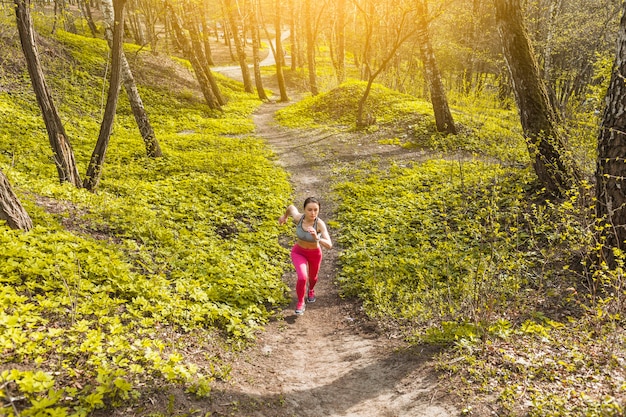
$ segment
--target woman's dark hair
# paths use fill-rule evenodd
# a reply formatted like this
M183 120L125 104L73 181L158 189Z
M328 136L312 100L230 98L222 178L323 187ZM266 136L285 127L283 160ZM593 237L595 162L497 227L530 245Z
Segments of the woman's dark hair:
M306 207L309 203L313 203L317 204L321 209L321 205L318 199L314 197L309 197L305 199L303 206L303 208L307 208Z

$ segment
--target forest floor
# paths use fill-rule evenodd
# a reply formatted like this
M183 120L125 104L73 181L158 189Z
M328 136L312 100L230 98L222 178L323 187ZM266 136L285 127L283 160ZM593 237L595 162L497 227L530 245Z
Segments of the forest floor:
M442 386L434 365L436 349L428 346L408 346L393 329L385 328L363 315L358 300L341 298L336 282L339 246L325 251L316 291L317 301L308 305L304 316L295 316L295 271L287 272L284 278L291 290L292 302L257 338L256 344L228 361L232 363L231 379L213 386L211 415L284 417L291 416L352 416L367 417L426 416L439 417L460 415L448 386ZM382 162L389 159L419 160L428 157L424 152L379 144L374 138L352 133L334 134L283 128L274 123L274 112L289 103L263 103L254 116L257 136L264 139L277 156L277 163L289 173L295 196L294 204L300 208L306 196L317 196L321 201L321 219L333 220L335 205L330 191L332 168L373 158ZM283 244L288 249L293 241L286 238ZM281 212L277 207L277 219Z

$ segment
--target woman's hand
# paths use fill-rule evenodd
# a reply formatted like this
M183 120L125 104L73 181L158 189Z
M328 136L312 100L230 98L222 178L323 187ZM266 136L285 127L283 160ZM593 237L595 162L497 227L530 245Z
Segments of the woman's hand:
M278 221L279 225L281 225L285 224L287 219L285 215L281 215L283 216L279 217Z
M308 230L308 231L312 236L315 241L319 240L317 232L314 227L310 227Z

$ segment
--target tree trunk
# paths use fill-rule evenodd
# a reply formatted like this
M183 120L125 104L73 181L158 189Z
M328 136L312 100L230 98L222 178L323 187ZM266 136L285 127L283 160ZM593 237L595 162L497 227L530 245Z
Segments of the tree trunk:
M30 230L33 226L32 220L26 211L13 191L8 180L2 171L0 171L0 220L5 220L8 226L13 229L26 230Z
M114 24L113 37L111 51L111 77L109 83L109 87L106 106L97 142L88 166L84 183L84 187L93 192L97 187L101 178L106 154L113 126L117 105L122 75L121 74L121 62L123 42L124 16L124 5L126 0L114 0Z
M250 29L252 37L253 58L255 83L259 99L264 101L268 100L263 84L262 80L260 62L260 54L259 50L260 46L260 33L257 15L257 4L256 0L246 0L246 8L248 12Z
M206 102L210 109L222 109L214 93L205 69L195 53L191 43L184 33L182 25L178 17L170 4L166 5L170 13L170 23L176 39L179 44L180 44L184 54L189 59Z
M35 40L34 31L30 14L30 0L15 0L17 26L31 81L46 127L60 181L63 182L67 181L80 188L81 182L75 160L74 154L58 113L51 96L40 63Z
M598 157L596 171L596 213L598 218L606 221L608 227L600 228L600 242L603 242L602 259L611 267L617 266L613 249L618 249L623 252L626 250L626 122L626 85L624 81L626 74L626 6L625 4L619 28L616 56L606 99L606 105L601 124L598 141Z
M315 59L315 39L313 25L314 20L311 4L311 0L305 0L305 25L307 49L307 61L309 80L309 88L313 96L319 94L317 83Z
M201 6L202 13L199 17L201 23L200 23L202 31L202 38L207 66L211 66L215 65L212 55L212 51L210 41L209 27L208 27L205 16L207 15L206 10L206 5L204 2L202 8Z
M246 59L246 55L242 41L242 40L239 34L239 23L242 21L239 17L239 12L235 10L231 0L223 0L232 31L233 39L235 46L238 61L241 69L244 86L244 91L248 93L254 93L249 68Z
M283 56L283 52L281 26L281 0L275 0L275 14L276 12L275 22L276 42L275 50L276 66L276 71L280 94L280 102L288 102L289 98L286 91L286 85L283 72L283 64L284 60Z
M94 38L97 36L97 28L94 22L93 17L91 11L90 0L79 0L78 3L80 9L84 16L87 21L88 26Z
M338 0L336 4L337 14L335 29L336 37L336 55L335 61L336 75L338 84L342 84L345 80L346 76L345 69L345 20L346 4L345 0Z
M523 130L529 153L533 161L534 168L539 180L552 195L560 195L578 184L580 176L573 162L565 160L565 144L556 128L556 119L548 98L547 90L539 75L539 69L524 26L519 0L495 0L496 18L503 48L503 52L513 85Z
M295 6L296 2L295 0L290 0L289 6L290 8L290 35L291 49L290 53L291 61L290 63L291 67L291 71L294 72L297 70L297 57L299 53L298 44L298 40L299 34L296 32L300 30L298 29L296 23L296 10Z
M162 152L160 146L150 122L146 111L136 85L133 75L123 50L122 49L120 62L122 75L122 82L128 97L133 114L145 144L147 155L150 157L162 157ZM103 11L105 23L105 36L112 51L113 44L114 10L112 0L102 0Z
M441 76L433 50L429 35L428 12L426 0L420 0L417 2L418 12L418 25L420 37L420 48L423 61L426 78L429 86L430 96L435 118L437 131L444 133L456 135L457 132L452 115L450 111L444 86L441 80Z

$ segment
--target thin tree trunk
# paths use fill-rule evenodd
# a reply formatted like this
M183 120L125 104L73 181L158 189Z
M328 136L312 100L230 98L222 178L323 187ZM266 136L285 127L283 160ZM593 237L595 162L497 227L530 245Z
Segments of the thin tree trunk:
M305 25L307 49L307 61L309 80L309 88L313 96L319 94L317 83L315 56L315 38L313 28L313 23L314 19L311 4L311 0L305 0Z
M437 130L439 132L457 135L457 130L452 115L450 111L444 86L441 80L441 76L433 50L429 35L428 12L426 0L420 0L417 2L418 10L418 25L420 37L420 47L427 81L429 86L431 102L433 107Z
M124 5L126 0L114 0L114 23L113 38L111 52L111 77L109 83L109 87L107 101L98 139L87 169L84 187L93 192L97 187L100 181L104 165L105 158L113 126L118 100L121 81L121 62L123 42L124 18Z
M97 37L97 28L94 22L91 11L90 2L89 0L79 0L78 3L80 9L84 16L87 21L88 26L91 32L93 37Z
M299 53L298 44L298 35L296 25L296 12L295 8L296 0L290 0L289 6L290 8L290 37L291 49L290 53L291 61L290 63L291 67L291 71L294 72L297 70L297 57Z
M30 0L15 0L17 26L31 81L46 127L60 181L71 183L77 187L81 187L81 181L77 168L73 151L66 133L49 91L39 59L32 22L30 15Z
M626 249L626 131L626 85L624 81L626 77L626 4L624 4L619 29L616 56L606 99L606 105L601 124L598 141L598 155L596 171L596 216L606 222L609 227L599 228L600 242L603 242L602 259L611 267L617 266L613 249L618 249L623 253Z
M246 0L246 8L248 12L250 29L251 31L252 39L253 59L255 83L259 99L264 101L268 100L263 84L262 80L260 62L261 61L259 49L260 45L260 37L259 26L257 16L257 0Z
M212 89L203 64L201 63L193 49L191 42L187 38L183 31L182 25L179 18L175 13L171 5L169 3L167 7L170 13L170 22L176 38L178 42L181 46L184 54L189 59L206 102L210 109L222 109Z
M233 28L233 39L235 46L238 61L241 69L244 86L244 91L248 93L254 93L249 68L246 59L246 55L242 41L238 29L240 20L239 16L239 12L235 10L231 0L223 0L231 28Z
M204 48L206 62L209 67L215 65L212 55L212 51L210 41L209 28L206 22L205 16L207 15L206 10L206 5L204 2L200 9L202 12L201 16L199 16L200 23L202 31L202 40Z
M556 128L556 118L549 102L547 91L539 75L539 69L524 26L519 0L495 0L496 18L503 48L503 53L510 73L523 130L529 153L533 161L533 165L539 180L546 188L548 192L554 195L561 195L578 184L580 176L574 162L565 160L565 143Z
M280 102L288 102L289 98L286 91L286 85L283 72L283 64L284 60L283 55L282 36L281 17L281 0L275 0L275 11L276 15L275 19L276 45L275 49L276 67L277 80L279 85L280 97Z
M196 64L204 74L204 78L208 81L210 88L210 92L213 96L218 106L217 106L221 111L221 106L225 105L226 101L221 92L216 79L209 66L203 63L207 63L207 59L205 55L200 33L198 31L198 25L195 24L195 18L191 16L188 9L186 14L189 25L189 33L191 41L191 46L192 48L191 53L194 57ZM189 10L194 10L193 8Z
M8 180L2 171L0 171L0 220L4 220L10 228L28 231L28 230L32 229L33 225L31 218L21 204L19 200L13 191Z
M121 56L120 60L122 76L122 82L126 91L133 114L145 144L147 156L152 157L162 157L162 152L160 146L150 122L137 87L131 70L123 50L121 50ZM112 0L102 0L103 12L106 26L105 35L112 51L113 45L113 33L114 13Z
M337 12L337 16L335 30L337 42L335 63L336 67L336 75L338 84L342 84L345 80L346 76L345 63L345 22L346 4L345 0L338 0L336 4Z

